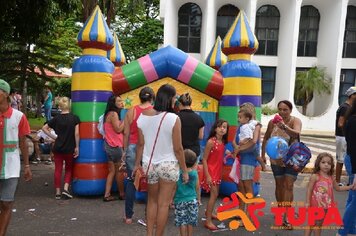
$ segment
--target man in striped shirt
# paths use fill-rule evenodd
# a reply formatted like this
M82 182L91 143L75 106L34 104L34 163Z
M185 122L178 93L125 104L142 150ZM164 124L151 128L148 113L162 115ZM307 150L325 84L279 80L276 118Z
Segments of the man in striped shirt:
M19 148L21 152L24 164L24 177L26 182L32 179L32 174L30 169L29 160L28 149L25 135L30 134L30 128L26 116L21 112L15 109L10 106L10 97L9 99L10 87L6 81L0 79L0 236L6 235L6 230L11 218L12 208L14 202L15 194L20 174L21 166Z

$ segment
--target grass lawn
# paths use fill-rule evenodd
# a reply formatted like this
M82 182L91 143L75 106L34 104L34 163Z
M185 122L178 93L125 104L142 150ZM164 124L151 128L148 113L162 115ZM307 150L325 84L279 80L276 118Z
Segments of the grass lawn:
M41 129L44 124L45 120L45 118L41 117L43 118L28 118L31 130L36 130Z

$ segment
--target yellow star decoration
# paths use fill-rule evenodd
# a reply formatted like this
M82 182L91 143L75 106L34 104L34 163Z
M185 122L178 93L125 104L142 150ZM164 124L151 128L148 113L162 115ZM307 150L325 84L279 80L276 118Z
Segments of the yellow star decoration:
M205 109L203 108L208 109L208 107L210 103L206 98L202 103L201 101L202 108Z

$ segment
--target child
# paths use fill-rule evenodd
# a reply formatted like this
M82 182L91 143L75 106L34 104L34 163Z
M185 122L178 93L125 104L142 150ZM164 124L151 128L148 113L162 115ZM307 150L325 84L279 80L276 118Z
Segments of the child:
M215 203L218 196L219 190L219 186L221 182L222 174L223 159L228 136L228 124L226 120L218 119L214 124L211 129L205 149L203 159L202 161L203 165L203 175L204 173L202 184L201 183L202 188L208 192L210 191L210 197L207 205L206 214L207 220L206 218L205 227L210 230L217 230L218 228L213 224L212 219L217 217L212 215Z
M333 188L337 191L346 191L352 189L352 186L338 186L335 177L333 176L334 168L334 159L331 154L325 152L319 154L316 159L314 167L314 171L310 179L307 190L306 202L307 206L324 208L325 212L330 207L335 205L333 193ZM313 230L314 232L314 236L318 236L321 235L321 228L313 228L305 230L305 236L310 236ZM324 220L316 221L316 226L321 226Z
M193 235L193 226L197 226L198 220L198 208L200 201L200 194L198 194L200 190L199 185L198 179L198 174L196 169L197 163L197 156L193 151L189 149L184 149L185 162L188 170L189 178L189 182L184 184L181 174L177 183L176 192L174 197L175 211L175 225L180 227L180 236L185 235L189 236Z
M253 135L255 128L259 123L258 121L251 119L253 118L253 114L249 111L245 109L243 109L239 111L238 115L238 119L240 126L239 141L238 145L242 145L248 142L253 139ZM263 172L266 168L265 163L259 153L259 149L257 147L253 147L253 151L256 152L257 160L260 164Z

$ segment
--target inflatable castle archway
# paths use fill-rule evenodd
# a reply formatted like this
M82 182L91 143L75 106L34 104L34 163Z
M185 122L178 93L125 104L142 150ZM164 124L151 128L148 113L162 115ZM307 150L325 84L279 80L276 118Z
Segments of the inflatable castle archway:
M227 120L230 126L229 141L233 139L237 126L237 116L239 105L245 102L251 102L256 106L258 120L260 118L261 96L261 73L259 67L250 60L251 55L257 50L258 44L257 40L250 28L245 13L241 11L223 41L218 38L207 59L207 65L197 60L178 49L171 46L162 48L126 65L121 65L125 63L124 55L117 37L112 36L98 6L78 33L78 43L83 49L83 55L74 62L72 72L72 112L80 117L80 154L74 166L72 190L76 195L98 195L104 193L107 173L107 161L103 146L103 140L97 129L98 118L105 110L107 99L113 94L120 94L125 101L125 109L138 104L138 92L142 86L148 85L157 90L161 84L169 83L176 87L178 94L189 92L193 97L193 109L199 113L206 123L205 138L212 124L217 117Z

